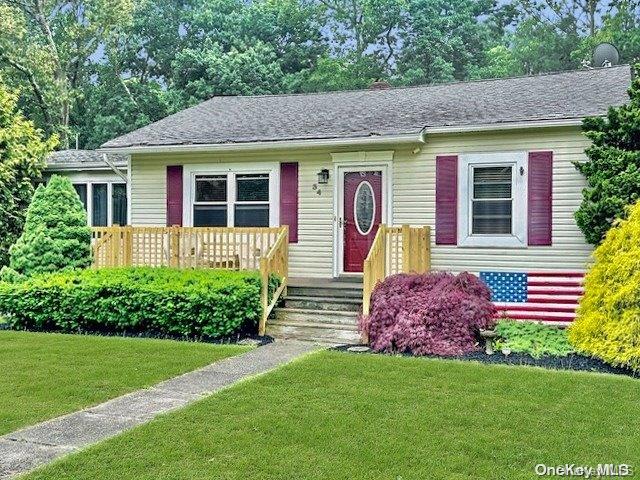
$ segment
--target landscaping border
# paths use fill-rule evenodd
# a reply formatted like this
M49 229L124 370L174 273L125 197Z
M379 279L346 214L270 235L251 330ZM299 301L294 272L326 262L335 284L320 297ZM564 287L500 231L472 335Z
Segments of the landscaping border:
M451 356L429 355L419 356L408 353L398 353L376 352L372 350L361 352L353 352L348 350L354 345L344 345L331 348L331 350L341 351L351 354L366 354L396 356L450 360L473 361L489 364L500 364L516 366L531 366L554 370L581 371L612 374L640 378L640 372L635 372L630 369L612 366L596 358L584 356L579 354L571 354L565 357L548 357L535 358L527 354L513 353L507 355L497 352L492 355L479 351L457 356Z
M17 332L46 333L68 335L91 336L128 338L140 338L181 341L184 342L193 342L215 344L240 344L244 342L249 343L255 346L262 346L267 345L273 342L274 338L270 336L261 336L240 331L234 334L222 337L202 337L184 336L165 334L160 334L151 332L129 333L119 333L104 331L99 331L81 330L73 332L65 332L57 330L27 329L16 329L11 327L9 323L4 324L0 323L0 331L4 330Z

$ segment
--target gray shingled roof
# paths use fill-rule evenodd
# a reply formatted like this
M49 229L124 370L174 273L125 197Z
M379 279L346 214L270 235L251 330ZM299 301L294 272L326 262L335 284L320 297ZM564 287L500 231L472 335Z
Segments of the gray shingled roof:
M110 170L110 168L104 161L102 157L104 153L93 150L61 150L52 152L47 159L47 170L64 170L75 169L73 170L90 169L94 170L99 169ZM127 168L127 156L118 154L108 154L109 159L119 168Z
M484 125L550 120L575 119L606 113L607 108L625 103L628 99L626 92L631 82L631 71L628 65L607 68L512 78L415 87L325 93L235 97L216 97L104 144L102 148L196 144L216 144L314 139L339 139L419 133L423 128Z

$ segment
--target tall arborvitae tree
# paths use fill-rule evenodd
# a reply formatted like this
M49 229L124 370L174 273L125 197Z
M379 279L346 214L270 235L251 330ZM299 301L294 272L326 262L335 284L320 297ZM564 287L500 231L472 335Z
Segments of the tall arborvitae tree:
M53 272L63 269L84 268L90 265L90 250L91 232L87 224L87 214L70 180L66 177L54 175L46 186L39 186L27 211L27 218L23 234L10 251L10 267L19 274L28 276L40 273Z
M615 220L626 216L627 206L634 203L640 199L640 77L640 64L635 69L635 77L629 92L630 102L620 107L610 108L606 118L596 117L585 119L583 123L584 134L593 142L585 151L589 161L582 163L576 163L576 168L586 176L588 186L583 190L584 198L575 216L578 225L583 232L588 242L595 245L599 244Z

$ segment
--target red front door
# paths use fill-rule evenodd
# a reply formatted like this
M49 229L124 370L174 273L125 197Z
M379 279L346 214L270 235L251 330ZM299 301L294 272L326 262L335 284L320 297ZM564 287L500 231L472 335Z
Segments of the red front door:
M362 171L358 172L344 172L344 243L343 248L344 254L343 263L345 272L362 272L364 261L372 244L382 219L382 171Z

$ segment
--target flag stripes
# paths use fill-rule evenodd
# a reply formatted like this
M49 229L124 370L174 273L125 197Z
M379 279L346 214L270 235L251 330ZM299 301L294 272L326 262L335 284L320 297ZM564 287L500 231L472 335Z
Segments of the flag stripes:
M501 318L562 323L572 322L575 318L579 299L584 293L583 286L584 272L534 272L522 273L480 272L480 277L489 287L492 291L494 304L498 307L498 314Z

